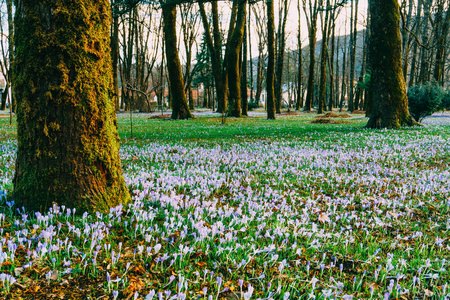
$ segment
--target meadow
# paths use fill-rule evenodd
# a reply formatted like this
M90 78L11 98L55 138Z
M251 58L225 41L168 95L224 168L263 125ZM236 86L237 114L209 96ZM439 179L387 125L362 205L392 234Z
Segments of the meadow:
M132 139L129 115L118 114L121 143L121 155L125 179L133 196L132 204L112 208L108 214L89 214L56 205L47 213L30 213L16 206L6 195L11 193L16 146L16 127L7 125L9 120L0 117L0 298L15 299L333 299L450 299L450 118L446 115L425 119L424 126L398 130L368 130L363 128L367 121L360 114L347 118L333 118L335 124L315 124L316 114L285 115L272 122L260 115L239 119L228 118L223 126L218 115L200 115L195 120L179 121L149 119L147 115L134 115Z

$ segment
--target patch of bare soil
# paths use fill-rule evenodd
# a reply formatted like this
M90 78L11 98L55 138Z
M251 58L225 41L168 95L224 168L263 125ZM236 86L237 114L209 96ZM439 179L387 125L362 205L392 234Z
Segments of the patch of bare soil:
M284 115L300 115L298 112L294 111L290 111L288 112L284 112L277 115L279 115L283 116Z
M345 124L350 123L350 122L342 120L335 120L324 118L318 118L318 119L311 121L311 123L322 124Z
M351 113L353 114L365 114L366 112L362 110L356 110Z
M166 114L162 115L155 115L148 118L150 119L170 119L171 117L171 115L169 114Z
M353 117L347 114L338 114L331 112L329 112L323 115L317 116L317 118L350 118Z

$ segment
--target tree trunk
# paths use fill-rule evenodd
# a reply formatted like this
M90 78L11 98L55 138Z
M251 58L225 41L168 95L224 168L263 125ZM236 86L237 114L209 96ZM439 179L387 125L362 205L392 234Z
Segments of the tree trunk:
M21 75L14 78L14 88L18 101L17 115L18 127L18 148L14 181L14 198L18 204L25 206L28 210L45 211L54 203L92 212L97 211L109 212L109 208L131 200L122 175L119 154L119 140L115 115L115 106L111 97L113 85L109 33L111 19L109 1L69 0L62 1L50 0L32 1L18 0L16 4L15 35L16 60L13 73Z
M334 98L335 102L334 106L337 107L338 107L339 103L340 87L339 82L339 70L340 72L339 65L339 54L340 42L340 38L338 34L336 47L335 49L336 53L335 72L335 82L334 80L335 88L335 94Z
M188 105L185 91L181 65L178 53L176 30L176 4L166 4L162 6L164 22L165 47L168 73L169 77L169 82L170 94L172 98L172 119L187 119L192 118Z
M314 4L313 5L312 0L310 0L310 20L308 23L309 48L309 57L310 59L309 70L307 88L307 93L305 103L303 110L306 111L311 111L315 93L314 77L315 75L315 58L316 38L317 28L318 6L318 0L314 0ZM303 7L306 15L308 16L305 1Z
M9 98L10 107L10 124L12 120L12 112L15 111L15 106L16 106L14 94L12 92L10 98L9 95L9 88L11 88L12 78L13 76L12 71L12 67L14 63L14 51L11 49L14 49L14 42L13 44L14 36L14 28L13 7L13 0L6 0L7 11L8 23L8 58L9 60L7 68L5 61L6 72L3 74L6 82L6 86L3 92L1 101L0 110L5 110L6 106L7 98Z
M276 101L276 113L281 113L282 99L283 74L284 64L284 58L286 43L286 36L285 32L288 12L289 8L290 1L286 0L279 0L283 1L279 13L279 23L277 37L278 37L277 42L278 47L277 48L276 54L274 86L275 97Z
M372 71L371 78L372 92L372 111L366 127L371 128L397 128L405 125L410 126L417 124L410 115L408 108L408 101L406 95L406 86L402 71L401 48L401 39L399 27L399 6L397 0L370 0L369 3L371 18L370 23L370 30L371 32L369 45L370 49L370 56Z
M330 19L331 41L330 52L330 56L328 60L330 79L330 92L328 106L328 110L331 111L333 110L333 104L335 96L335 88L334 81L335 83L334 70L334 62L335 40L335 11L334 9L331 13Z
M357 32L357 28L356 23L357 25L358 5L358 0L354 0L352 3L352 13L354 14L351 18L351 26L350 51L350 75L349 90L348 107L348 111L352 112L355 109L353 104L354 102L354 86L355 68L356 52Z
M436 43L437 49L435 58L434 69L434 80L438 83L440 82L443 73L444 65L444 56L446 41L449 32L450 24L450 8L447 8L446 17L441 19L443 19L440 30L436 34ZM441 15L444 12L440 11ZM443 2L442 4L442 9L443 11Z
M250 65L250 100L251 102L254 101L254 88L253 65L252 53L251 40L251 30L249 30L247 29L248 33L248 44L250 56L249 67ZM251 10L249 5L248 18L248 23L247 28L252 28L251 27Z
M116 111L118 111L120 106L119 101L119 95L118 72L119 49L119 17L116 15L114 15L112 21L113 19L113 24L111 32L111 51L112 61L113 83L113 99L115 106Z
M268 23L267 27L268 32L267 37L268 55L267 70L266 80L267 100L267 119L275 119L275 110L274 87L274 79L275 57L275 53L274 36L275 32L274 17L274 5L273 0L267 0L267 9Z
M241 103L242 115L248 116L248 110L247 79L247 62L248 64L247 57L247 27L245 24L244 29L244 33L242 50L241 69Z
M326 101L325 103L326 95L326 80L327 76L326 71L326 66L328 58L328 26L329 10L325 10L325 19L323 23L322 30L322 36L321 55L320 74L319 89L320 93L319 96L319 100L318 113L320 114L324 113L324 108L326 108ZM330 4L330 0L327 0L327 8Z
M420 71L419 75L418 82L422 84L429 82L429 68L428 59L429 55L428 48L422 47L421 46L420 67ZM431 0L424 0L424 12L422 32L422 43L424 46L428 46L429 22L430 11L431 5Z
M297 84L297 93L296 106L296 110L301 110L299 109L303 107L303 103L302 82L303 73L302 56L302 51L301 30L301 12L300 1L299 1L297 6L298 16L298 33L297 37L298 41L298 63Z
M265 59L263 54L261 50L259 53L257 65L257 69L256 88L255 100L259 105L261 98L260 100L263 87L264 73L264 63Z
M230 101L230 108L229 115L236 117L241 117L241 86L240 81L239 58L240 50L242 45L244 33L244 29L246 21L246 1L239 1L238 5L238 9L236 22L235 27L232 34L227 46L227 61L228 85Z
M417 79L416 73L417 61L418 54L417 53L419 45L418 44L416 40L413 45L412 55L410 74L408 83L408 87L413 86L415 83ZM420 27L421 21L423 0L419 0L417 6L417 13L415 17L415 30L414 35L419 36L420 31Z

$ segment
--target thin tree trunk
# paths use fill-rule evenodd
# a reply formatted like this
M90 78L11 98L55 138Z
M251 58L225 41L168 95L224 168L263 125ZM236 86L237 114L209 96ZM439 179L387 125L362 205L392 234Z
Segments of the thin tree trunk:
M331 41L330 52L329 57L327 61L329 68L330 84L329 97L328 106L328 110L331 111L333 110L333 104L335 95L334 86L335 77L334 76L334 62L335 40L335 15L336 11L332 10L331 12L329 30L331 30Z
M328 58L328 46L327 42L328 38L328 26L329 10L325 10L325 19L322 23L323 32L322 36L321 55L320 73L319 90L320 94L319 95L319 102L318 113L320 114L324 113L324 108L326 108L326 102L325 104L326 94L326 76L327 78L326 70L326 66ZM331 1L327 0L327 7L330 7L330 2Z
M336 59L335 66L336 64L335 71L335 82L334 80L335 88L335 93L334 102L335 100L334 106L337 107L338 107L339 103L339 99L340 91L339 86L340 88L339 81L339 70L340 72L339 65L339 55L340 41L340 37L338 34L336 48L335 47L336 54Z
M411 66L410 75L408 85L409 87L414 85L417 79L416 73L417 61L418 53L417 55L419 45L418 44L416 40L413 45L412 55ZM422 16L422 10L423 0L418 0L418 7L417 9L418 11L415 18L415 37L419 36L421 25L420 27Z
M281 113L282 97L283 74L284 62L284 58L286 43L286 36L285 32L287 19L287 13L288 15L290 0L280 0L282 5L279 11L279 23L277 37L278 37L277 42L278 46L276 52L275 70L274 87L275 96L276 104L276 113Z
M350 47L350 78L349 89L350 93L348 101L348 109L351 113L354 109L353 100L354 102L354 86L355 68L356 54L357 32L357 26L358 4L358 0L354 0L352 3L352 11L354 15L351 17L352 22Z
M437 40L436 44L437 48L434 66L435 64L434 73L434 79L437 83L442 82L441 79L443 73L444 65L444 57L445 48L447 37L449 33L450 21L450 8L447 8L446 16L443 19L441 30L436 33L437 37L436 40ZM442 5L443 7L443 2Z
M315 87L314 83L315 69L315 58L316 38L317 28L318 6L318 0L314 0L314 4L313 5L312 0L310 0L310 19L307 19L308 23L309 47L309 56L310 60L309 69L306 100L303 110L306 111L311 111L312 107L312 104L314 100L314 94ZM308 16L305 1L303 7L306 15Z
M275 57L275 52L274 37L275 33L274 16L274 4L272 0L267 0L267 19L268 23L267 27L267 39L268 53L267 72L266 79L267 101L267 119L275 119L275 110L274 79Z
M241 74L241 103L242 115L248 116L248 105L247 84L247 51L248 51L247 46L247 27L248 26L244 25L244 33L243 40L242 53Z
M297 93L296 106L296 110L301 110L299 109L303 107L303 103L302 82L303 73L302 75L303 70L302 59L302 51L301 30L301 10L300 1L298 1L297 9L298 13L298 33L297 37L298 41L298 60L297 87Z
M211 56L211 67L214 78L218 103L217 112L222 113L227 112L227 86L226 61L224 61L222 66L222 50L220 38L219 14L217 1L214 1L210 4L212 5L213 35L211 35L208 19L203 3L199 3L200 12L205 33L206 43Z
M253 67L252 49L251 44L251 30L248 30L248 44L250 56L250 97L250 101L254 101L254 86ZM248 23L247 28L251 28L251 10L249 7L248 14L249 14L248 19Z
M119 50L119 18L116 14L113 17L113 24L111 32L111 51L112 61L113 83L113 97L116 111L118 111L120 107L119 100L119 93L118 72Z
M427 47L421 47L420 73L419 74L418 83L425 83L429 81L429 70L428 59L429 55ZM422 32L422 43L424 46L428 46L428 38L429 18L431 6L431 0L424 0L424 12Z

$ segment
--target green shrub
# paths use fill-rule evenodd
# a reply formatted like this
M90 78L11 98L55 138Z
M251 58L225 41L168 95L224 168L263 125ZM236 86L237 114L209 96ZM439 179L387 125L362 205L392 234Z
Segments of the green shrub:
M441 106L440 109L443 110L450 110L450 88L448 88L447 91L442 94L441 102Z
M444 92L442 88L432 83L422 85L414 86L410 87L407 93L408 100L409 106L409 111L416 121L420 122L424 118L432 114L437 111L441 108L441 104Z
M259 104L255 101L252 99L248 104L248 110L251 111L257 108L259 108Z

